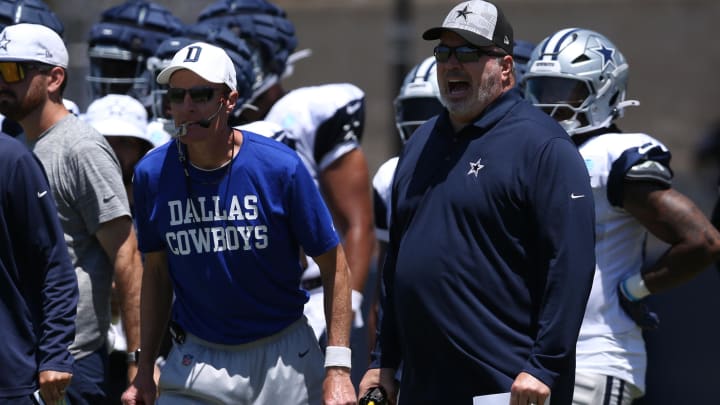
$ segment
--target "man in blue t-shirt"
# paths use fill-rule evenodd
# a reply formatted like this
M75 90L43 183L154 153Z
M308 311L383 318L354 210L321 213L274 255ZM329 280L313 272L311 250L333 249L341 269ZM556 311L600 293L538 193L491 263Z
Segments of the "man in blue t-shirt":
M152 404L159 387L158 404L172 404L191 400L209 403L301 404L337 401L343 404L355 403L356 397L350 378L349 332L352 319L350 300L350 273L329 212L300 158L287 145L251 132L228 127L227 121L237 102L243 105L250 93L249 83L238 82L234 63L222 48L198 41L179 50L157 77L158 84L169 84L167 93L177 130L174 141L150 151L136 166L133 183L139 246L145 257L141 311L142 335L137 378L123 396L125 403L141 400ZM326 302L328 341L323 373L323 355L302 310L309 294L300 287L302 251L316 259L328 294ZM158 389L152 378L153 363L172 306L174 345L163 368Z

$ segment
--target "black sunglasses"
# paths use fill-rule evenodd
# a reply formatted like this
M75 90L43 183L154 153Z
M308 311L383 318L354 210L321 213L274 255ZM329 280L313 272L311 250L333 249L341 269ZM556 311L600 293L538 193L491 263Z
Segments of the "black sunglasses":
M460 63L464 63L477 62L484 55L500 57L505 56L505 53L488 50L466 45L455 47L451 47L444 45L439 45L434 48L434 55L438 63L443 63L448 62L453 52Z
M188 93L193 103L205 103L212 99L216 91L221 89L209 86L200 86L187 89L183 88L169 88L167 91L168 100L172 103L179 104L184 102L185 96L186 93Z

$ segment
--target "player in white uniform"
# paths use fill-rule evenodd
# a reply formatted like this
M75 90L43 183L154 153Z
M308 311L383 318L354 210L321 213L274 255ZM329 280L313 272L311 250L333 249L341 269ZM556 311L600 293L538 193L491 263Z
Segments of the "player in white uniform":
M363 91L349 83L330 84L300 88L286 93L281 84L281 79L291 73L296 56L293 52L297 44L293 25L286 17L285 12L272 4L262 1L241 0L237 1L218 1L204 10L199 17L199 22L231 28L251 46L257 74L251 103L256 107L244 109L236 124L265 120L277 124L288 132L279 138L298 153L320 190L333 215L334 223L341 236L352 274L353 299L352 308L355 313L355 328L363 326L361 308L363 291L368 273L374 242L369 170L360 143L364 124L365 100ZM304 288L310 291L310 299L305 308L305 314L319 339L323 335L325 328L322 289L319 270L309 258L302 279ZM265 131L263 135L271 135L273 131Z
M578 342L574 404L631 404L634 399L642 396L645 389L646 353L641 328L655 329L660 319L641 301L644 297L678 285L692 278L720 257L720 236L700 210L687 198L673 189L671 184L670 153L661 142L644 133L622 133L614 123L626 107L638 105L637 101L625 99L629 65L616 46L601 34L585 29L572 28L558 31L542 41L534 50L524 77L526 97L553 117L568 131L586 162L594 197L596 214L596 271ZM654 262L645 262L645 244L647 231L671 246Z

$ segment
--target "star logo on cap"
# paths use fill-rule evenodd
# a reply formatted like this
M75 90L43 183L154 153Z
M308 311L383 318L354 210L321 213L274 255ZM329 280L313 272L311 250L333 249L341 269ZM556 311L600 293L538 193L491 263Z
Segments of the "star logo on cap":
M602 59L603 59L602 64L602 68L604 69L611 63L613 63L613 57L615 50L611 48L606 48L603 43L599 48L591 48L591 50L601 55Z
M463 10L456 10L457 14L456 19L462 17L463 17L465 21L467 21L467 17L469 14L473 14L473 12L469 10L468 9L468 5L466 4Z
M11 41L10 40L6 38L6 33L3 33L2 39L1 37L0 40L0 49L5 50L6 52L8 51L7 46Z

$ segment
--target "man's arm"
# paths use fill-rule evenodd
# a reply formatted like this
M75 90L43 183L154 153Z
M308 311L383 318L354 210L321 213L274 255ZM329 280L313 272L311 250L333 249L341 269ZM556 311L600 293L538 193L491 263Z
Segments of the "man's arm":
M339 356L332 359L327 355L331 352L326 352L326 376L323 386L323 397L326 402L331 403L353 404L357 401L352 383L350 379L350 329L352 317L351 303L350 272L341 243L335 247L313 259L319 264L323 284L325 311L327 326L328 349L340 352ZM346 356L342 353L346 348Z
M688 281L720 259L720 234L695 204L684 195L674 190L649 182L635 182L629 181L624 184L623 207L632 215L651 233L662 241L671 245L657 261L643 271L642 277L648 290L653 293L661 292Z
M96 234L99 241L114 267L114 278L121 305L121 315L129 352L140 347L140 290L143 273L142 262L132 221L129 216L122 216L101 224ZM137 370L134 364L128 364L128 378L131 382Z
M128 389L123 395L123 401L136 400L142 400L147 404L154 403L156 388L153 377L154 371L154 362L157 357L161 342L169 321L173 294L172 286L168 271L167 258L165 251L146 253L144 262L145 268L142 277L141 317L142 327L141 345L142 351L139 357L137 375Z
M371 259L375 243L371 190L368 167L364 154L360 148L356 148L343 156L320 173L320 186L324 199L330 210L335 224L339 229L347 255L347 260L351 270L352 281L351 286L353 290L359 293L363 293L368 276Z
M40 163L29 153L25 153L13 164L14 170L9 177L8 200L3 200L2 208L9 230L21 256L16 258L24 278L37 281L28 289L40 294L42 309L41 329L38 336L36 356L39 388L44 399L50 403L60 400L72 378L73 358L68 349L75 337L75 319L79 292L77 279L64 237L55 202L49 192L50 188Z

